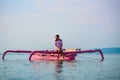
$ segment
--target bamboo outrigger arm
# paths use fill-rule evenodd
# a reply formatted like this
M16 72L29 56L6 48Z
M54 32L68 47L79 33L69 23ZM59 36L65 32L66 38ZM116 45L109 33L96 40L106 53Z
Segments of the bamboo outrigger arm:
M6 54L10 52L17 53L31 53L33 51L25 50L8 50L4 52L2 56L2 60L4 60Z

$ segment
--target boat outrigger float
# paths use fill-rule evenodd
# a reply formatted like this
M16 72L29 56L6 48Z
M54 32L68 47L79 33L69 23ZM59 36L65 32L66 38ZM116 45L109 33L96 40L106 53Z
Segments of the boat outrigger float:
M44 59L47 60L57 60L55 59L64 60L75 60L76 55L79 54L86 53L90 53L99 52L101 57L101 60L104 60L104 57L102 51L98 49L94 50L88 50L74 49L63 49L63 53L62 51L63 56L59 56L58 58L58 52L53 50L39 50L35 51L25 50L8 50L4 52L2 56L2 60L4 60L5 56L7 53L12 53L10 52L15 53L30 53L29 60L28 58L29 61L40 60Z

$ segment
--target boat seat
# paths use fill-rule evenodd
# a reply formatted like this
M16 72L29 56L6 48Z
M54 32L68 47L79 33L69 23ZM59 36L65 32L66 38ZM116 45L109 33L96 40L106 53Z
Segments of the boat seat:
M65 52L75 52L77 50L75 49L64 49Z

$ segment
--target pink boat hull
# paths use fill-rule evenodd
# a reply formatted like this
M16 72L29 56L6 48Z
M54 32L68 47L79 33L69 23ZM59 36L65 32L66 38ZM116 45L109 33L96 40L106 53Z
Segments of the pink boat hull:
M63 57L64 56L59 56L58 58L58 54L48 54L42 55L42 52L41 54L39 53L34 53L36 54L32 55L31 59L32 61L39 60L58 60L56 59L63 60L75 60L75 56L77 55L66 55Z

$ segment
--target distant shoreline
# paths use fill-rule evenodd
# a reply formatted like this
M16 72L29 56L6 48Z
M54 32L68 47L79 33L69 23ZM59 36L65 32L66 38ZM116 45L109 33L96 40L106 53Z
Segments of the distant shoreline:
M102 50L103 53L120 53L120 48L118 47L112 47L110 48L96 48L94 49L98 49Z

